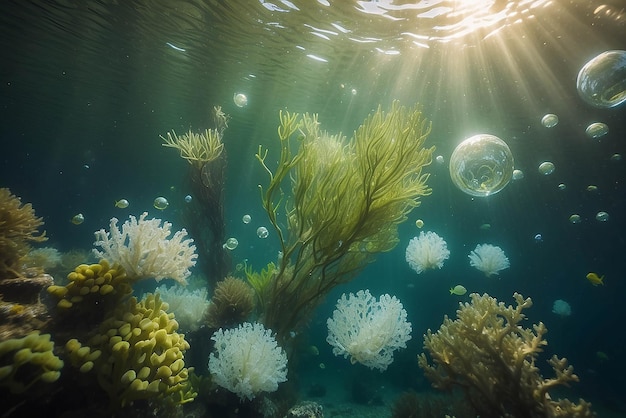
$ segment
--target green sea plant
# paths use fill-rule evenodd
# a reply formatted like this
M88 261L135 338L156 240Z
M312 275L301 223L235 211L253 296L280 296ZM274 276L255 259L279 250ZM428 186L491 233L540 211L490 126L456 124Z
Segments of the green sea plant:
M279 239L281 250L275 273L271 278L262 315L262 321L282 339L303 323L331 289L350 280L379 253L393 249L398 242L397 227L419 203L419 198L431 194L431 189L426 185L428 175L421 170L431 162L434 147L426 148L424 144L432 124L423 118L420 105L408 109L395 101L386 113L380 107L364 121L349 140L341 134L333 135L321 130L317 115L300 115L281 111L278 132L280 143L280 158L274 171L268 165L268 150L260 146L256 157L269 176L269 184L261 190L262 204ZM292 151L295 136L299 145L297 152Z
M268 289L274 275L277 271L277 268L274 262L271 262L259 272L254 271L251 266L246 265L244 270L248 284L253 288L257 301L257 305L262 311L264 308Z

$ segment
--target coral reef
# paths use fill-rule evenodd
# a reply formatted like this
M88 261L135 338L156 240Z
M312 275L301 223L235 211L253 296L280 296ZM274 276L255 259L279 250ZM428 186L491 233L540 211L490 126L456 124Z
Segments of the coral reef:
M287 357L285 351L279 347L270 330L266 329L260 324L243 323L237 328L224 330L220 329L214 333L211 339L215 342L215 353L211 353L209 361L209 369L216 384L236 394L242 399L253 399L260 392L272 392L277 390L278 384L287 380Z
M67 321L66 328L71 323L70 328L77 333L79 324L83 329L90 329L98 326L107 315L126 297L132 293L131 281L125 273L124 269L117 265L111 266L107 260L103 259L98 264L81 264L66 276L69 282L66 286L52 285L47 288L47 292L57 300L56 307L59 314L55 319L60 323ZM82 319L77 323L76 318Z
M304 401L290 408L284 418L324 418L323 406L315 402L309 401Z
M510 267L509 259L506 256L504 252L500 247L489 244L478 244L474 250L469 253L468 257L470 260L470 265L481 271L488 277L494 275L498 275L500 271Z
M341 135L331 135L321 130L316 115L299 115L281 111L278 131L281 152L274 172L268 165L268 150L260 147L256 156L270 177L269 184L262 189L262 204L280 241L282 256L269 288L262 319L263 323L277 333L279 340L283 340L309 318L312 311L335 286L349 281L380 252L392 250L398 242L397 227L419 203L419 198L432 192L426 183L428 177L421 169L431 162L434 149L423 147L430 130L430 123L423 118L419 105L409 110L394 100L390 111L384 112L380 108L368 117L349 141ZM292 137L297 135L301 141L296 155L291 151ZM279 209L285 210L286 221L279 217ZM284 190L290 186L292 195L285 195Z
M254 296L253 291L250 286L243 281L230 276L219 282L218 282L208 308L207 315L207 324L213 328L230 327L235 326L245 321L254 309Z
M479 295L473 292L470 296L471 303L461 303L457 315L457 319L453 321L446 316L439 330L433 334L429 329L425 337L424 347L434 364L431 364L424 352L418 357L420 366L435 388L446 390L460 388L478 416L489 417L535 418L540 417L593 417L589 404L582 399L577 405L566 399L553 401L548 392L555 387L579 380L566 360L554 356L548 361L555 373L555 378L543 378L536 364L538 356L547 342L543 337L547 331L543 323L535 324L532 329L524 328L519 324L527 317L522 311L532 306L531 298L524 299L520 294L513 294L517 306L507 306L486 294Z
M21 277L10 279L0 280L0 341L21 337L35 330L42 329L50 320L47 306L40 301L40 295L42 290L52 284L53 280L51 276L46 274L42 274L34 277Z
M159 295L148 294L145 299L139 302L133 297L126 303L120 305L111 316L104 320L86 345L82 345L77 339L71 339L66 344L72 364L83 373L95 373L102 389L108 394L113 409L125 406L134 400L147 399L172 400L175 404L191 401L195 396L188 381L188 370L185 366L184 353L190 347L182 334L177 333L178 325L173 314L167 313L168 305L161 301Z
M39 248L33 249L25 256L21 259L21 269L37 268L43 270L41 271L48 273L60 264L61 260L61 253L53 247L43 247Z
M36 217L33 209L30 203L23 204L19 198L11 194L10 190L6 188L0 188L0 280L7 278L21 277L19 260L30 252L30 243L35 242L41 242L46 240L45 232L39 232L38 230L43 224L42 218Z
M110 233L102 229L95 232L96 239L95 246L103 250L94 249L94 253L97 257L106 259L113 264L119 264L133 281L146 278L153 278L158 281L165 278L170 278L186 286L186 279L190 274L189 268L195 265L197 257L192 239L186 238L187 234L186 229L176 232L171 238L167 238L171 233L171 223L165 221L161 227L161 219L145 219L148 214L144 212L138 219L131 215L129 220L124 223L120 231L117 226L118 220L113 217L110 222Z
M36 330L22 338L4 340L0 342L0 387L7 387L13 394L20 394L25 392L38 381L49 383L55 382L60 376L64 362L54 354L54 343L50 338L50 334L41 334Z
M174 313L176 319L179 324L179 329L185 332L196 331L201 325L209 306L208 291L206 287L201 288L193 291L188 290L179 285L170 286L169 288L165 285L160 285L154 292L159 293L162 300L168 304L170 312Z
M410 267L419 274L428 269L440 269L443 265L444 261L449 258L450 252L447 248L447 244L440 236L433 232L425 232L421 231L419 236L411 239L406 249L406 260Z
M370 368L384 371L393 361L393 352L400 348L406 348L406 343L411 337L411 324L406 320L407 314L399 300L395 297L386 294L381 296L379 302L366 290L361 290L355 295L351 293L347 298L345 293L338 301L336 309L333 313L333 317L327 320L328 332L327 342L333 347L333 354L349 357L352 364L358 362Z

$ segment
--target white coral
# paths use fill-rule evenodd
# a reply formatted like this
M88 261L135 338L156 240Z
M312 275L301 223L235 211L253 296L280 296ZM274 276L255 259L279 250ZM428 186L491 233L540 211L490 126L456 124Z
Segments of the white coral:
M215 343L216 353L211 353L209 361L209 370L215 383L238 395L241 399L246 398L252 400L260 391L272 392L278 389L278 384L287 380L287 357L285 351L279 347L270 330L266 330L261 324L242 323L237 329L217 330L211 338Z
M159 293L162 300L168 303L169 307L169 312L174 312L176 321L179 323L179 329L184 332L195 331L199 328L204 318L207 309L209 305L208 295L208 291L206 287L190 291L179 285L170 286L169 288L164 284L157 288L154 293Z
M475 249L468 256L470 260L470 265L481 271L488 277L494 275L498 275L500 271L509 268L510 266L509 260L501 248L490 244L478 244Z
M411 337L411 324L406 320L407 314L397 297L383 294L378 302L367 290L361 290L355 295L351 293L347 298L345 293L338 301L332 318L327 319L328 333L327 341L333 348L333 354L338 355L349 356L352 363L358 362L370 368L375 368L384 371L393 361L393 352L400 348L406 348L406 343Z
M193 239L187 237L186 229L177 232L170 238L172 224L164 220L162 227L160 219L154 219L146 220L147 213L145 212L137 219L131 215L129 220L124 223L120 232L117 226L118 219L112 218L110 222L110 233L102 229L95 232L96 240L94 246L102 248L102 252L94 248L94 253L97 257L106 259L112 263L116 263L122 266L128 276L134 279L139 279L151 277L159 281L165 278L170 278L184 285L187 285L186 279L190 274L189 268L195 265L197 257L193 243Z
M450 252L447 248L446 242L439 236L435 233L430 231L425 233L422 231L419 236L410 240L406 250L406 260L411 268L419 274L428 269L441 268L445 260L449 258Z

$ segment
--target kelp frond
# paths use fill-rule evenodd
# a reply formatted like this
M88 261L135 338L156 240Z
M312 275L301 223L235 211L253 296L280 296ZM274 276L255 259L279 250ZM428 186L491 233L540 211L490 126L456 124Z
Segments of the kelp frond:
M321 130L316 115L300 115L281 112L278 131L281 145L281 154L277 168L273 172L266 163L267 151L260 148L257 158L270 175L269 185L262 192L262 202L273 226L277 230L283 254L276 276L271 283L264 318L265 324L280 335L285 335L298 325L333 287L349 280L380 252L392 250L397 243L397 226L406 219L409 212L419 204L419 198L430 194L431 190L426 184L429 175L422 173L422 168L431 163L434 147L425 148L424 143L432 126L423 117L419 106L408 109L394 102L387 113L380 108L369 116L349 140L341 134L331 135ZM297 154L292 154L290 138L297 133L301 143ZM282 205L285 211L287 231L281 229L278 210ZM281 189L290 185L291 195L286 197Z

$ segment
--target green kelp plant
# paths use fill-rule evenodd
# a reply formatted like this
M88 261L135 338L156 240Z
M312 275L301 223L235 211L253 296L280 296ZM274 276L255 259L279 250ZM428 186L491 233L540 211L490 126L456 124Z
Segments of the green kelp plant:
M331 135L321 130L316 115L299 115L281 111L278 132L282 151L277 167L273 172L267 165L268 150L259 147L257 158L270 175L269 185L262 190L262 203L280 240L281 251L277 265L266 292L261 320L277 334L279 341L297 329L334 286L351 280L377 253L392 250L398 242L397 227L419 203L419 198L430 194L431 190L426 184L429 175L422 173L422 168L431 163L434 147L425 148L424 143L431 130L431 123L423 118L420 105L409 109L394 101L390 111L384 112L380 108L368 117L349 141L342 135ZM300 145L297 154L292 153L292 139L297 136ZM291 187L291 196L285 194L282 187ZM283 209L286 215L286 222L279 213Z

